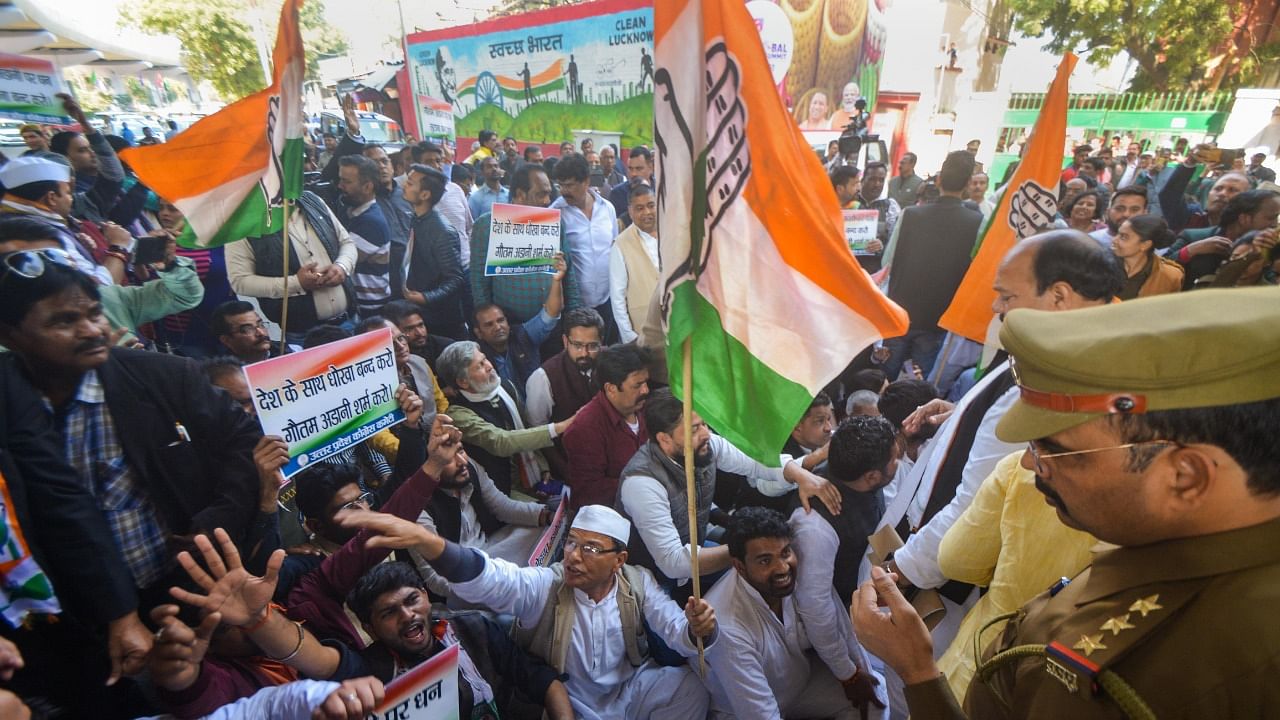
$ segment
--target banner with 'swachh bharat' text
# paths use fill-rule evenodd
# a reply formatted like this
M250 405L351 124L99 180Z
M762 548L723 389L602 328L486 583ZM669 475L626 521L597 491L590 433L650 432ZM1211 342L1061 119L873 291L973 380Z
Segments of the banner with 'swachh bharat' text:
M554 255L560 251L560 211L556 209L498 203L492 205L488 253L485 262L485 276L554 273Z
M281 436L289 446L290 462L281 470L286 478L317 462L357 444L379 431L402 421L404 416L394 395L399 383L391 330L383 329L249 365L244 371L264 434Z
M458 691L458 645L453 645L405 673L386 686L383 702L368 716L368 720L459 720Z

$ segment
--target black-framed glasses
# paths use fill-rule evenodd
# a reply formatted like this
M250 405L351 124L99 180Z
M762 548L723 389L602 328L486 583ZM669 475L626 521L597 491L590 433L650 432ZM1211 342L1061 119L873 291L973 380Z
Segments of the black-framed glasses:
M1028 442L1028 451L1033 459L1036 473L1042 475L1046 472L1042 461L1046 459L1089 454L1120 449L1125 449L1150 445L1162 445L1175 446L1179 444L1172 441L1159 439L1138 442L1128 443L1100 448L1096 448L1047 453L1042 453L1038 450L1034 441Z
M579 541L571 537L567 537L564 542L564 552L566 555L571 552L576 548L581 550L585 554L591 556L599 556L604 554L617 553L622 551L626 548L616 544L611 548L605 548L589 543Z

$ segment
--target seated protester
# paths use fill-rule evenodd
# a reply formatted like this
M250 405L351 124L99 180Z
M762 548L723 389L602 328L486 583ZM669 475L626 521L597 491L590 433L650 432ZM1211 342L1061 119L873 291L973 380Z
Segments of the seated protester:
M854 663L849 649L856 646L848 613L844 613L858 584L860 567L868 545L868 536L874 533L885 508L882 490L893 478L900 453L895 430L889 421L881 417L860 416L845 419L832 438L827 476L842 498L840 516L834 516L824 507L818 507L810 514L798 509L790 516L790 525L795 534L794 546L799 557L798 582L795 601L800 619L807 629L818 654L836 677L846 684L871 671L864 658Z
M459 706L467 709L464 717L498 717L507 696L506 685L517 687L536 702L545 703L551 716L570 720L572 712L565 689L549 666L521 651L499 627L479 614L465 613L443 618L434 617L420 578L406 562L378 563L361 576L345 600L374 642L359 650L334 640L323 642L269 601L282 555L277 552L263 577L255 577L242 567L237 549L220 532L218 551L205 536L197 541L211 574L204 573L188 555L186 568L208 594L175 591L176 598L209 614L196 633L172 616L158 619L164 634L172 631L180 636L209 638L216 624L209 619L214 617L242 639L238 662L251 665L267 660L275 664L275 675L290 679L299 675L337 681L370 675L387 683L452 645L459 645ZM188 679L190 686L178 697L207 705L228 695L226 681L203 682L204 667L177 676L171 664L161 676L163 689ZM279 684L279 680L263 682L259 672L246 680L242 669L237 679L242 685L258 682L258 687ZM346 697L348 712L372 698ZM410 523L391 516L355 511L388 521ZM261 651L262 656L245 658L247 646ZM185 670L191 660L176 666ZM242 686L238 694L249 694Z
M526 407L532 424L557 422L571 418L597 394L600 386L596 366L603 342L604 320L593 308L573 308L563 314L563 350L553 356L531 375L525 387ZM558 438L554 446L544 451L554 477L564 478L568 477L569 465L563 445L563 438Z
M307 622L310 629L319 637L338 639L360 649L367 643L342 607L342 600L363 574L386 558L390 550L382 546L369 547L370 532L358 532L322 561L317 569L303 576L289 594L285 604L291 618ZM430 433L425 461L410 475L398 474L396 478L406 478L385 487L395 489L377 508L382 512L414 522L428 504L440 478L460 447L460 433L448 425L448 416L438 415ZM338 510L371 500L359 494L352 496L351 482L333 488L324 508L324 525L316 525L331 532ZM396 394L406 412L405 425L416 426L421 409L421 400L402 386ZM405 446L422 441L422 433L407 433L401 437L401 455L397 470L406 465L405 458L411 454ZM300 513L316 512L315 507L300 497L298 501Z
M413 392L429 404L424 408L422 423L423 427L430 427L437 413L447 406L447 401L437 383L435 375L423 359L411 353L407 337L396 324L378 315L364 318L356 327L357 334L379 330L385 328L392 332L393 344L397 373L403 383Z
M0 626L0 671L6 689L28 699L39 698L49 715L116 717L148 709L128 703L138 690L131 680L117 681L142 671L153 637L137 616L138 593L110 526L92 493L66 459L64 449L38 392L12 372L0 376L0 484L5 502L0 525L6 539L5 581L0 590L3 619ZM23 717L9 714L0 703L0 717Z
M0 181L7 189L0 211L0 246L4 252L19 250L58 249L65 257L65 262L92 277L99 285L104 314L114 329L125 329L118 342L131 344L137 341L138 327L199 305L203 296L203 288L191 260L176 256L175 245L171 243L156 278L139 285L116 285L111 276L76 239L81 225L66 215L70 200L67 181L42 179L50 177L67 177L57 169L65 167L35 158L18 158L0 168ZM20 166L35 162L44 163L51 167L33 168Z
M552 441L567 430L573 419L537 426L527 425L523 406L510 384L502 380L478 344L470 341L459 341L445 350L437 364L441 385L451 394L450 417L461 433L468 455L485 469L496 485L505 494L510 495L515 488L530 493L537 485L551 481L547 461L539 451L552 445Z
M522 393L530 377L541 365L540 347L553 332L564 306L562 281L568 266L563 255L558 253L554 259L555 268L549 290L542 308L535 316L521 324L511 327L502 308L494 304L479 305L474 309L472 329L484 353L490 358L502 379L512 384Z
M498 490L483 468L470 460L465 451L459 451L451 464L442 471L438 486L428 505L417 518L418 523L433 533L458 544L483 550L487 555L518 564L526 564L541 535L541 528L549 524L552 512L543 504L515 500ZM451 599L453 594L450 584L416 551L410 550L413 561L427 588L437 596Z
M251 453L262 434L255 422L212 385L191 361L171 355L110 348L111 330L103 313L98 286L86 275L61 262L58 250L38 253L11 253L0 257L0 342L11 351L0 359L0 373L30 385L43 396L63 443L64 456L84 485L90 488L108 521L141 597L153 599L173 583L174 545L203 530L222 526L237 542L244 537L259 489Z
M783 452L801 460L801 465L804 469L821 474L825 467L830 441L836 425L834 409L830 398L825 392L819 392L814 398L804 415L793 430L783 447Z
M1177 261L1185 267L1184 289L1190 289L1198 279L1214 272L1230 255L1232 243L1248 232L1274 227L1280 210L1280 193L1270 190L1259 189L1240 192L1226 202L1217 225L1209 228L1184 230L1165 255Z
M257 411L243 371L244 363L237 358L230 356L217 356L200 361L199 366L213 386L220 388L228 394L233 402L244 410L247 414L256 417Z
M648 571L626 564L628 556L624 539L630 536L629 523L610 508L588 505L576 515L566 538L564 561L549 567L521 567L442 539L419 526L372 513L353 513L345 522L383 534L380 542L395 548L414 548L450 582L458 599L516 616L516 642L563 675L575 717L585 720L624 720L647 718L702 720L707 712L707 691L689 666L662 667L650 658L645 626L685 658L697 656L696 638L704 638L707 649L714 648L717 636L715 613L706 601L689 599L683 611L660 588Z
M867 657L848 632L842 637L848 648L846 665L856 669L843 686L814 652L813 629L806 625L797 611L797 560L792 531L784 514L766 508L746 507L735 513L729 523L726 540L733 566L707 593L706 602L718 609L719 639L707 655L708 673L706 679L712 698L711 719L778 720L785 718L856 718L855 704L866 714L873 701L883 708L883 702L875 696L878 682L870 669ZM848 614L833 602L829 611L834 615Z
M563 440L568 460L568 472L564 480L571 490L569 510L574 512L585 505L613 504L618 495L620 477L632 458L648 439L643 411L649 395L649 359L647 351L634 345L616 345L601 351L597 371L601 390L577 414L572 427L565 433Z
M271 341L265 322L252 303L238 299L226 302L214 309L211 318L211 333L230 354L245 364L251 364L279 355L279 344Z
M807 513L814 495L839 513L839 492L825 480L802 468L790 455L782 454L780 468L768 468L747 456L718 435L713 434L695 412L692 418L697 499L687 498L684 463L683 404L666 389L653 392L644 408L648 439L622 470L617 504L623 515L632 521L631 534L628 544L636 564L654 571L663 588L670 592L681 586L680 594L687 596L691 590L690 543L705 545L717 469L742 474L765 495L781 496L799 487L799 499ZM727 547L717 546L699 552L699 566L704 576L720 572L731 565ZM696 503L698 538L689 538L689 503Z
M429 367L433 368L441 352L452 343L457 342L456 338L445 337L437 334L431 334L419 307L407 301L399 300L387 304L383 310L383 316L398 326L408 340L411 352L425 360Z
M870 390L858 390L849 395L846 401L845 418L857 416L873 416L879 414L878 406L879 396Z
M317 325L306 332L302 342L302 349L310 349L322 345L346 339L353 336L353 332L343 327L335 325Z

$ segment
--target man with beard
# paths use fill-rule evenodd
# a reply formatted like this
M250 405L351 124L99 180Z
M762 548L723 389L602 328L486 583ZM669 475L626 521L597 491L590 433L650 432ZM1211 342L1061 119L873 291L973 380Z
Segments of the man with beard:
M1272 610L1280 577L1280 491L1280 453L1272 439L1280 420L1279 335L1274 324L1276 289L1230 289L1177 294L1059 314L1019 310L1008 314L999 340L1016 361L1020 398L995 430L1006 442L1026 443L1021 461L1063 524L1089 533L1105 544L1094 548L1091 566L1071 580L1064 579L1022 607L1001 634L991 636L966 699L971 718L1274 717L1280 708L1270 677L1280 645ZM904 677L912 716L950 720L964 717L936 669L928 635L892 581L892 576L877 569L857 593L852 610L858 638ZM1250 348L1247 362L1237 349Z
M472 329L482 349L490 359L502 380L512 384L516 396L521 395L530 377L541 365L541 347L551 337L565 306L564 279L570 268L563 254L557 252L553 259L553 272L549 277L549 287L541 308L534 316L512 327L503 308L495 303L476 304L472 317Z
M896 200L891 196L881 197L887 179L887 166L882 162L872 162L867 165L862 174L859 198L863 209L874 209L878 214L876 238L868 243L867 254L856 256L861 266L870 273L878 272L881 268L881 262L884 249L888 244L901 214L901 208Z
M780 467L769 468L752 459L719 436L712 433L696 412L691 416L697 498L687 496L684 464L685 451L682 402L665 389L653 393L644 404L644 424L648 438L621 471L617 506L633 523L629 545L634 563L653 570L660 584L678 600L691 594L690 544L696 541L701 548L706 541L717 470L745 476L755 489L772 498L799 488L799 501L807 512L815 495L834 512L839 512L840 494L830 483L804 469L788 455L780 455ZM715 575L731 566L727 546L718 546L699 551L699 564L702 575ZM696 504L697 538L690 538L689 504Z
M211 334L235 357L247 365L264 360L277 354L278 346L272 343L264 321L252 303L240 300L231 300L214 309L210 321Z
M883 709L888 697L872 689L880 684L857 645L844 611L857 587L860 566L868 544L868 538L874 531L885 508L882 490L893 479L901 452L893 423L880 416L854 416L844 421L831 439L826 477L840 491L842 512L836 517L823 506L808 514L798 509L790 516L799 562L800 579L795 600L799 616L813 639L813 647L853 700L865 712L872 701Z
M513 563L526 563L540 536L539 528L548 525L551 514L546 505L515 500L500 491L482 467L472 462L465 451L459 451L452 464L445 468L430 502L417 519L418 524L435 534L465 547L478 548L491 557L498 557ZM452 586L419 554L410 549L413 561L427 588L440 597L453 599Z
M526 405L531 423L535 425L566 420L572 417L597 394L600 384L595 369L601 351L605 322L593 308L575 308L564 313L563 320L564 333L563 338L564 349L549 359L531 375L526 385ZM562 438L558 438L554 446L544 451L554 477L566 478L569 468Z
M760 507L745 507L731 516L726 539L733 567L707 592L706 601L716 608L721 634L714 648L707 653L707 684L712 694L711 720L774 720L821 717L848 720L858 717L849 699L853 692L844 688L813 650L814 629L801 618L794 593L797 588L798 547L794 547L792 530L783 514ZM866 668L865 655L849 635L848 665ZM869 670L855 673L857 680L845 686L870 693ZM844 615L843 609L832 603L830 613Z
M399 522L370 512L351 521L382 535L381 544L393 548L414 548L451 582L459 599L515 616L517 642L563 675L575 716L584 720L704 720L708 706L707 691L689 666L661 667L652 660L645 627L685 658L697 657L696 639L702 638L708 651L716 645L718 635L714 609L704 600L689 599L683 610L663 593L649 572L627 564L629 523L608 507L586 506L573 520L565 542L564 562L548 567L520 567L445 540L416 524Z
M620 476L628 463L647 437L642 411L649 394L649 357L647 351L634 345L619 345L608 348L601 353L596 369L601 390L578 413L573 425L565 434L563 441L568 460L568 471L563 480L571 489L570 510L574 511L586 505L613 503L617 496Z
M529 425L523 405L513 385L502 380L478 344L470 341L458 341L444 351L437 364L441 385L452 393L452 402L449 411L465 442L468 454L482 465L502 493L510 495L514 488L529 493L536 487L552 480L547 463L540 450L551 446L554 439L564 433L573 422L573 418L543 425Z
M1146 188L1142 186L1129 186L1117 190L1111 197L1105 219L1106 227L1090 233L1090 237L1109 250L1115 237L1118 233L1121 225L1131 218L1147 213L1148 203L1148 193Z
M390 264L391 238L389 226L381 206L376 202L376 190L379 180L379 169L373 161L361 155L352 155L339 158L338 188L340 193L339 218L356 246L358 254L353 281L359 310L362 316L377 314L392 295L389 270Z

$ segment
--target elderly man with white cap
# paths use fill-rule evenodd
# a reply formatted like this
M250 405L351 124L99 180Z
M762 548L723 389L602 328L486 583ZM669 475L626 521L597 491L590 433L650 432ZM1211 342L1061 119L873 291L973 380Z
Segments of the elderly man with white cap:
M564 561L548 568L517 566L440 538L419 525L375 513L352 519L352 524L373 529L384 537L375 540L384 547L415 549L451 582L458 598L515 616L519 642L568 678L566 684L576 716L585 720L702 720L707 715L708 692L689 666L663 667L650 658L645 625L671 648L687 658L697 656L696 639L702 637L709 648L718 636L714 610L703 600L689 599L683 611L660 588L648 570L626 564L630 523L615 511L605 506L589 505L579 510L567 535Z

